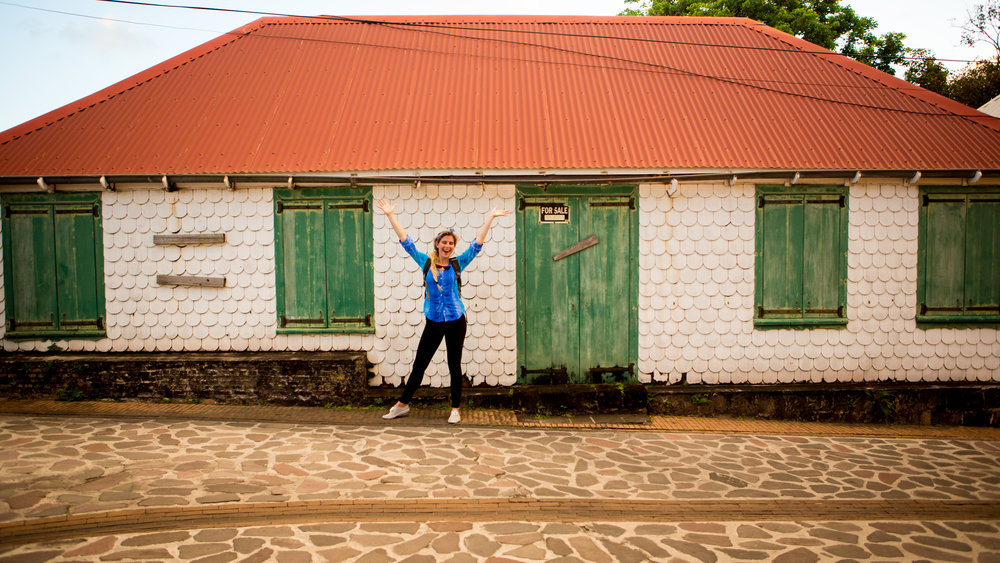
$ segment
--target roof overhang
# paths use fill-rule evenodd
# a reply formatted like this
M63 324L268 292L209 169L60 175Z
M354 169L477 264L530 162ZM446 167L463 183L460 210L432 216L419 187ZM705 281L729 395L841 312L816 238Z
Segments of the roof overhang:
M829 170L596 170L512 170L488 171L466 170L332 172L328 173L252 174L241 173L227 174L88 175L56 176L16 176L0 177L0 187L7 191L22 189L40 190L93 188L97 186L110 190L128 186L159 187L170 190L185 186L215 184L231 188L242 186L302 187L322 185L387 184L584 184L702 182L773 181L791 183L824 181L851 184L864 180L881 179L903 180L910 183L947 181L965 184L1000 182L1000 169L988 170L863 170L851 169Z

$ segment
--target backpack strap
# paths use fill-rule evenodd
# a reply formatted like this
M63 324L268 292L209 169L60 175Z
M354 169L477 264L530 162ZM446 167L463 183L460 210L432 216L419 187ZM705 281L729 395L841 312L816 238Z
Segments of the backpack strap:
M454 268L457 286L460 293L462 285L461 274L460 276L461 270L457 258L453 257L450 260L451 267Z
M454 270L458 289L461 291L462 284L461 275L461 269L457 258L451 256L449 263ZM431 266L431 259L428 257L423 266L423 279L426 285L426 278Z

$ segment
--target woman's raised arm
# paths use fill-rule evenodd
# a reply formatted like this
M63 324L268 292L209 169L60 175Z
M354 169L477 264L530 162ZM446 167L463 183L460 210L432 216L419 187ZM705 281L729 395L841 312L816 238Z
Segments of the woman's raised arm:
M510 210L494 207L486 216L483 224L476 236L476 241L480 246L484 244L487 235L491 225L493 218L510 214Z
M377 207L381 209L385 213L400 241L405 241L407 237L407 234L405 230L399 223L395 216L394 211L395 205L389 203L384 199L378 199L376 202Z

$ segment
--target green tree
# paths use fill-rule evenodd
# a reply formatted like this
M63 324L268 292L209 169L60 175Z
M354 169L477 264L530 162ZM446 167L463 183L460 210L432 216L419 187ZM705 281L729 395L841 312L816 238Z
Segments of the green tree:
M957 73L949 83L947 95L954 100L974 108L978 108L1000 93L1000 60L992 59L974 62Z
M1000 55L1000 0L992 0L988 3L975 5L968 13L967 21L962 25L962 42L967 45L973 46L979 43L986 43L993 46Z
M949 71L945 66L938 62L931 51L924 49L913 49L908 51L909 55L906 64L905 79L909 82L945 96L949 96Z
M858 16L850 6L841 5L839 0L626 0L626 4L636 5L623 11L622 15L747 17L788 33L825 48L833 50L894 75L893 65L901 65L904 61L905 49L903 42L905 35L898 33L886 33L880 36L873 32L878 24L874 19Z
M910 50L912 58L906 64L907 69L905 78L912 83L942 94L970 107L980 107L1000 93L1000 0L991 0L987 3L975 5L969 12L967 20L962 26L962 43L971 46L981 43L989 44L997 51L994 56L985 60L974 61L961 70L951 74L934 58L933 54L925 50Z

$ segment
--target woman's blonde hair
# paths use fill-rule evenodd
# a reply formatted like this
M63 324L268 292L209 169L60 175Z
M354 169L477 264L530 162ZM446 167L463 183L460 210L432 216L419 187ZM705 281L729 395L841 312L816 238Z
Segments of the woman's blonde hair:
M437 282L438 270L437 266L438 258L438 254L437 243L445 236L451 236L453 239L456 247L458 243L458 235L452 230L446 230L437 234L434 240L433 248L430 254L431 264L431 270L434 281Z

